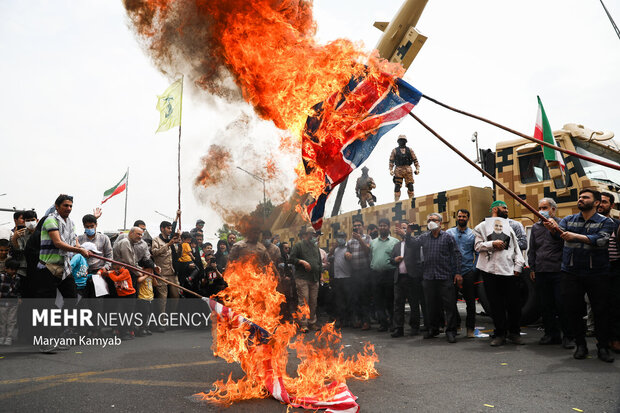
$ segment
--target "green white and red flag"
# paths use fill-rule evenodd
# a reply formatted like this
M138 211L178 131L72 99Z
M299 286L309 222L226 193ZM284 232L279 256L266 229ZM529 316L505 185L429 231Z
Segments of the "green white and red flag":
M538 110L534 136L537 139L548 143L557 146L557 144L554 138L552 130L542 104L540 97L537 96L538 102ZM549 162L557 162L564 172L565 166L561 153L554 149L541 145L543 151L544 159Z
M104 203L111 198L121 193L126 190L127 186L128 171L123 177L116 185L109 189L104 192L103 197L102 204Z

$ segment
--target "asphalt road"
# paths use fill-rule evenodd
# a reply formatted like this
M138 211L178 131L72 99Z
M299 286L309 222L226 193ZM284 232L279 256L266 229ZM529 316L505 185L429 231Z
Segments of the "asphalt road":
M357 396L362 411L383 412L403 411L448 412L620 412L620 360L610 364L597 361L593 339L589 342L592 358L580 361L572 359L572 351L555 346L540 346L535 343L542 334L536 327L524 328L526 345L490 348L487 338L461 339L455 344L448 344L443 335L431 340L423 340L421 336L394 339L384 332L343 329L343 342L346 352L358 352L366 341L374 342L380 361L377 366L380 376L369 381L349 381L350 390ZM242 373L238 365L228 364L212 355L210 330L175 330L126 342L116 347L79 346L56 354L41 354L26 346L0 347L0 411L51 412L191 412L218 411L241 412L287 412L286 407L273 399L254 400L236 404L227 409L211 404L195 401L192 395L210 389L213 382L228 376L241 377ZM491 327L490 319L479 316L478 326Z

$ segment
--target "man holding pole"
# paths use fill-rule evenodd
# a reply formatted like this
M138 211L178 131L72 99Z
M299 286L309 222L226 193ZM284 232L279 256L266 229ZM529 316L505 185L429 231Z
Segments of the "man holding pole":
M601 192L586 187L580 191L577 206L580 212L563 218L559 224L549 219L544 225L548 230L561 232L561 237L564 241L562 264L562 289L568 317L575 337L576 347L574 359L584 359L589 355L585 337L585 326L583 321L584 295L587 294L591 304L594 317L599 360L613 363L614 359L609 350L609 341L610 337L608 308L609 280L609 265L608 243L610 236L614 231L614 224L612 220L596 212L601 200Z
M178 284L179 282L173 266L173 258L172 249L174 244L178 244L180 241L178 233L172 236L172 223L163 220L160 224L160 232L159 236L153 239L152 248L152 256L156 266L160 268L160 276L170 282ZM157 295L157 306L160 314L166 313L167 308L169 313L175 311L177 306L179 297L179 289L164 282L159 282L156 287ZM159 326L155 331L165 333L165 327Z

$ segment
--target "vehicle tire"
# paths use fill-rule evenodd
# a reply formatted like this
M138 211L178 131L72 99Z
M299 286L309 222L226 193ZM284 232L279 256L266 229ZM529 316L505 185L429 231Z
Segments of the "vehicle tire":
M524 268L520 276L521 308L521 320L520 324L524 326L532 324L539 320L541 313L537 299L535 285L530 276L530 272L529 268Z

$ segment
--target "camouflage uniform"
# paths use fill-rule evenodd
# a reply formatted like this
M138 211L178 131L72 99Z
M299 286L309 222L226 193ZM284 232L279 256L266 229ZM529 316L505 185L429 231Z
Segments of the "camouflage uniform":
M374 206L375 198L371 191L373 189L377 187L373 179L367 175L368 169L365 167L362 169L363 173L361 177L357 179L356 186L356 194L359 199L359 201L361 208L365 208L369 205L370 206Z
M400 189L404 180L406 185L409 198L414 198L414 193L413 184L414 182L411 164L414 164L416 169L416 175L419 171L419 164L416 156L414 152L410 147L404 146L398 146L391 153L389 161L389 167L390 173L394 176L393 181L395 185L394 197L397 202L400 198Z

